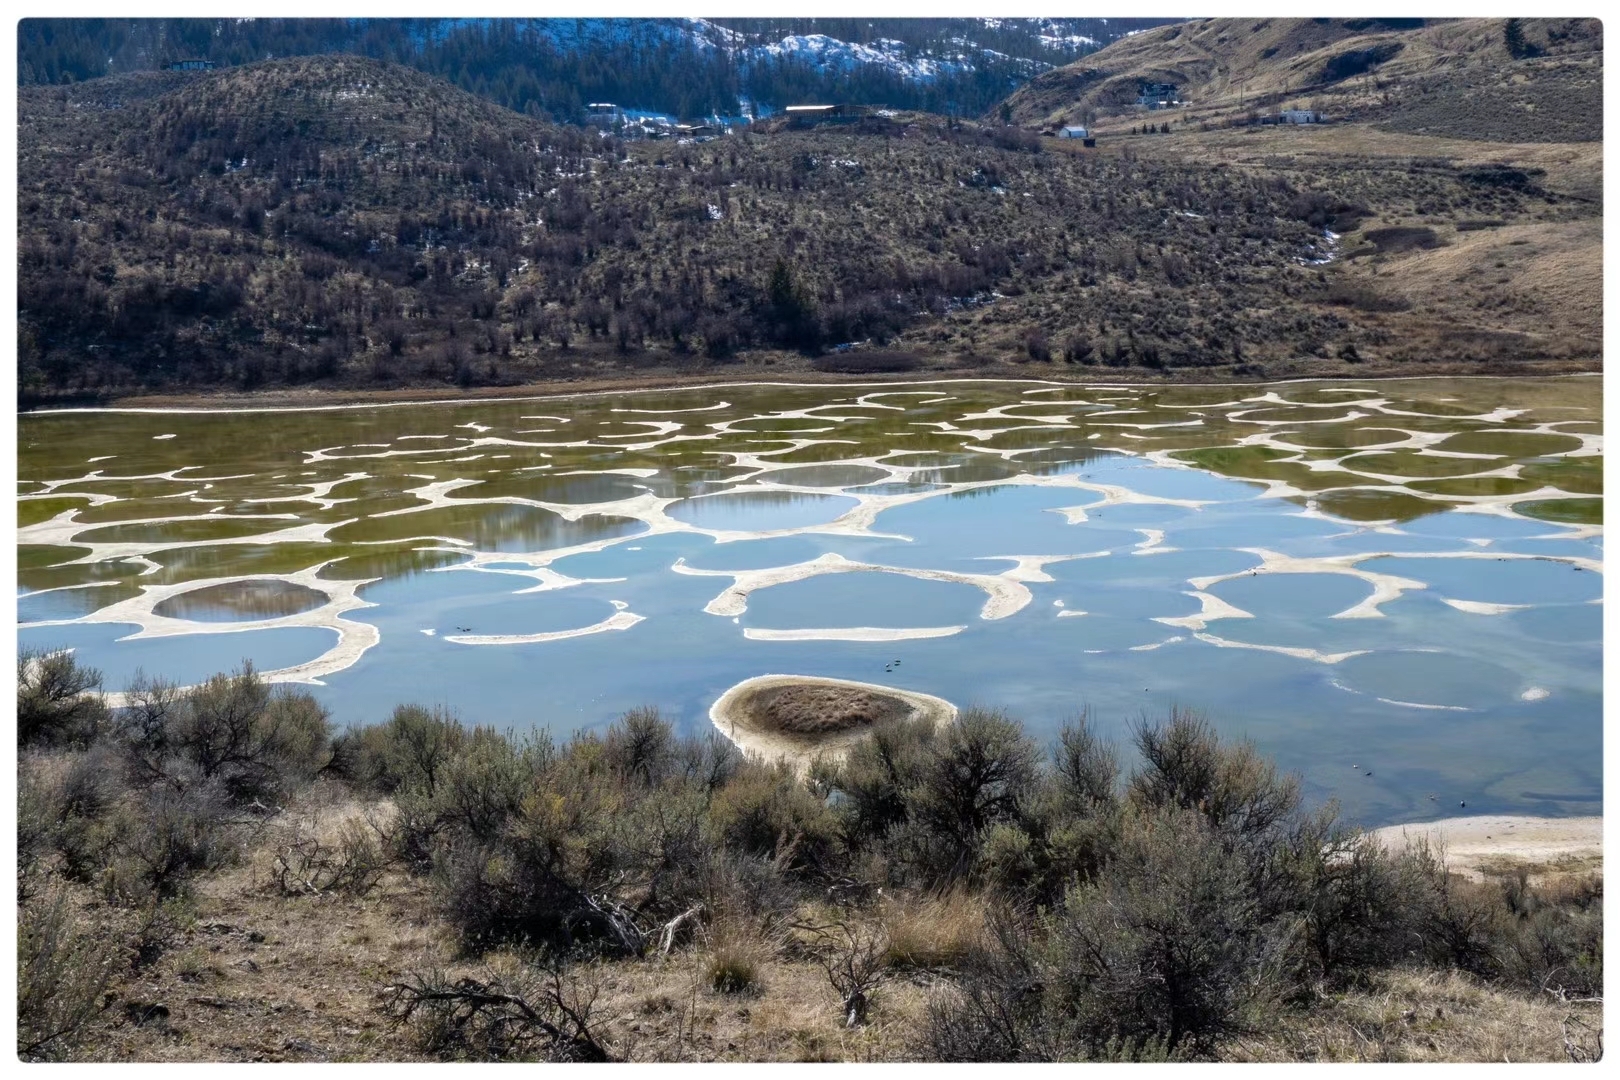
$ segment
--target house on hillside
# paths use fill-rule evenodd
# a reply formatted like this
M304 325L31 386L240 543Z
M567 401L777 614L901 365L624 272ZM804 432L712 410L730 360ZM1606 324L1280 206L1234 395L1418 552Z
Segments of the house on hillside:
M1072 125L1061 127L1058 133L1058 138L1075 139L1085 139L1090 138L1088 129L1084 126Z
M586 107L586 120L588 124L593 124L600 127L619 127L624 121L624 114L622 109L614 103L589 103Z
M1320 123L1324 120L1320 111L1306 109L1287 109L1279 111L1278 122L1284 124L1305 124Z
M1138 105L1145 107L1151 111L1179 104L1178 88L1175 84L1155 82L1142 82L1139 87Z
M216 66L214 61L198 58L192 58L173 61L168 66L171 71L204 71L213 70Z
M876 111L872 106L850 104L814 105L807 104L787 106L784 111L790 123L797 126L831 122L849 122L876 115Z
M700 123L680 124L675 125L674 134L679 138L688 138L704 140L710 139L723 134L725 129L721 125L711 122L698 122Z

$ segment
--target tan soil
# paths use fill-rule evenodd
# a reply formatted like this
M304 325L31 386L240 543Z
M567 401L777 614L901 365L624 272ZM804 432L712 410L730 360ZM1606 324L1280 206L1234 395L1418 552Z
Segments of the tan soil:
M798 384L861 385L929 383L953 380L1043 382L1082 385L1101 382L1152 385L1258 384L1303 379L1370 381L1389 379L1502 376L1503 372L1478 363L1437 361L1416 365L1377 361L1353 364L1337 359L1302 358L1268 365L1266 377L1238 377L1223 369L1178 369L1168 374L1130 368L1098 370L1059 363L926 368L904 373L876 373L853 376L813 371L803 357L787 355L716 375L633 373L605 373L578 379L539 380L509 387L482 387L467 391L435 386L392 389L282 388L251 392L201 391L127 395L116 394L101 402L43 402L32 411L87 407L127 409L196 409L213 410L327 408L362 405L552 398L637 391L745 385ZM1523 361L1513 367L1513 375L1555 376L1601 372L1601 357Z
M1385 827L1372 833L1386 844L1399 845L1423 836L1444 849L1447 864L1455 871L1475 879L1524 869L1539 878L1602 871L1602 817L1551 818L1507 815L1483 815Z

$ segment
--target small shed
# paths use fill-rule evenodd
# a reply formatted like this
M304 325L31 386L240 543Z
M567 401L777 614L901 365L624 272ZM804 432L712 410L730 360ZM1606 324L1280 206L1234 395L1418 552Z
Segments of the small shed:
M1089 131L1085 126L1072 125L1062 127L1058 133L1058 138L1077 139L1086 139L1090 138Z
M214 70L215 62L210 60L198 58L175 60L169 64L169 69L177 71L201 71Z
M1322 122L1322 114L1316 110L1300 109L1286 109L1279 112L1279 122L1285 124L1309 124Z

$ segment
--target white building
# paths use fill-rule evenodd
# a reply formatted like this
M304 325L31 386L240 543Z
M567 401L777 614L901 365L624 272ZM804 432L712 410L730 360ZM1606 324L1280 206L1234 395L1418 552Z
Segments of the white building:
M1315 110L1299 109L1280 110L1279 122L1286 124L1305 124L1318 123L1322 121L1322 115Z
M1079 139L1085 139L1090 137L1087 127L1074 125L1062 127L1058 134L1058 138Z

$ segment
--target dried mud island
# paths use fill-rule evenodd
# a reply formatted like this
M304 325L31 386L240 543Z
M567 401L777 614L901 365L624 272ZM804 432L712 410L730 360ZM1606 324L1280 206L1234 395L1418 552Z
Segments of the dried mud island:
M957 707L939 697L896 688L840 679L772 674L749 679L729 689L710 709L711 720L740 750L769 759L786 760L802 773L818 756L841 756L850 746L877 731L910 721L930 720L936 725L954 720Z

